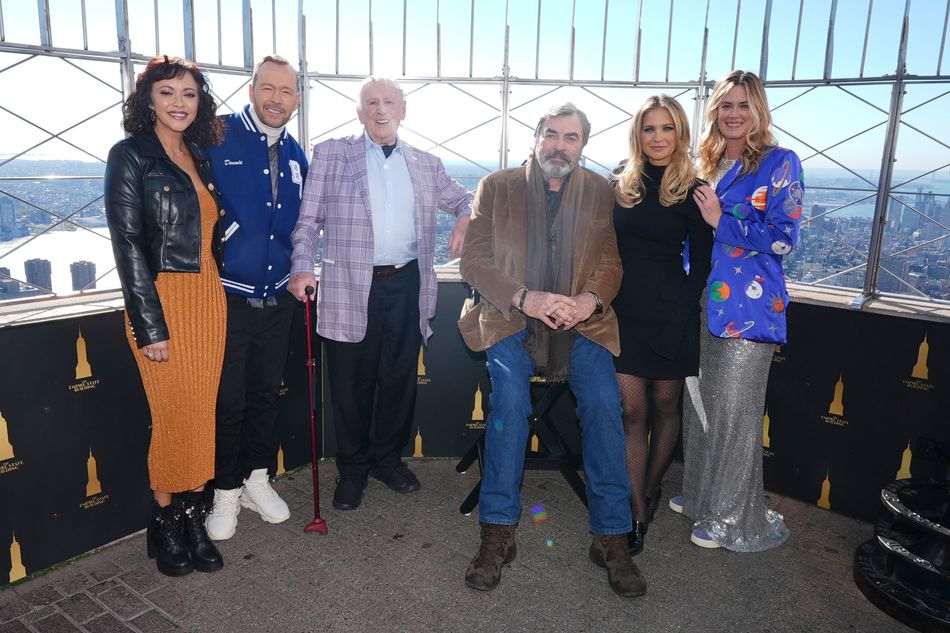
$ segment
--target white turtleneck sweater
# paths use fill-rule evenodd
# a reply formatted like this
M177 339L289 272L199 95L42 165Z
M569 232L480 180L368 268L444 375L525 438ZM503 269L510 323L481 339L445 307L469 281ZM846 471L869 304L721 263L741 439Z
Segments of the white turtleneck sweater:
M269 147L276 143L283 132L284 126L277 128L266 125L259 117L253 104L249 110L250 115L255 124L267 137L267 143Z

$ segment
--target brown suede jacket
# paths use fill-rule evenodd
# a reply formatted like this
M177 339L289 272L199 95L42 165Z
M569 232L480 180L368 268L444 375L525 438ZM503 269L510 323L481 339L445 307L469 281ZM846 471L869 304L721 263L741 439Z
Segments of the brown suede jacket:
M474 351L483 351L502 339L525 328L527 317L509 303L518 289L525 286L527 249L526 168L520 167L495 172L482 179L475 197L472 220L467 231L460 267L461 275L480 295L480 300L466 299L459 323L461 333L468 347ZM590 291L599 295L605 308L603 314L596 314L575 327L579 333L606 348L615 356L619 354L619 336L616 316L610 305L618 291L622 274L612 216L614 197L607 179L578 166L571 178L585 178L580 214L577 221L572 295Z

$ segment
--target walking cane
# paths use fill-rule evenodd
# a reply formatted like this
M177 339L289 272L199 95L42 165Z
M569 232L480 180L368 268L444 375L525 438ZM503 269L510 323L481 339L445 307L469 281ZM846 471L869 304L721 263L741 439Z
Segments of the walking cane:
M328 533L328 528L325 520L320 517L319 484L317 453L318 445L315 418L315 408L313 400L314 394L314 369L316 365L312 348L311 307L311 298L314 293L314 288L308 285L305 290L305 320L307 332L307 353L308 383L309 387L308 398L310 409L311 436L314 519L304 528L305 532L317 532L323 534Z

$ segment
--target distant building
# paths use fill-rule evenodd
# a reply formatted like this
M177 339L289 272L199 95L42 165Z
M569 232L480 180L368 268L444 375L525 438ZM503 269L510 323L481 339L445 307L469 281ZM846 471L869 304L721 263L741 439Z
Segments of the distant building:
M96 285L96 267L95 263L88 261L78 261L70 264L70 269L72 280L72 287L73 291L81 291L95 289Z
M9 234L14 232L16 228L16 217L14 201L7 197L0 197L0 234Z
M35 288L42 289L48 292L52 292L51 273L51 265L49 260L36 258L24 261L27 282Z
M913 208L909 206L901 205L902 209L901 211L900 230L906 233L911 233L919 228L921 221L921 215Z
M932 265L928 267L928 273L929 277L939 280L944 280L950 278L950 269L946 266L936 265Z
M881 264L882 269L879 276L879 290L883 292L900 293L907 293L908 289L906 284L910 284L909 276L911 272L911 262L908 258L901 256L897 256L884 259Z
M20 289L19 283L11 278L10 272L9 268L4 267L0 267L0 297L6 298L10 298L18 293Z

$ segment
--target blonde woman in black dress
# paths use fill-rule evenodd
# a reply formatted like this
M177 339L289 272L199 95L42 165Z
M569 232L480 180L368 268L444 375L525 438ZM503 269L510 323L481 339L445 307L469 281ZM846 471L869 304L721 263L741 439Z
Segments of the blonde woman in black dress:
M690 135L685 111L675 99L667 95L649 96L631 123L629 134L630 157L614 172L615 198L614 220L624 273L619 293L612 304L619 319L621 354L614 362L622 397L627 469L631 485L634 529L630 536L631 554L642 551L646 530L661 497L661 483L679 436L681 424L681 397L684 377L699 373L699 300L709 272L712 234L691 194L698 183L689 152Z

